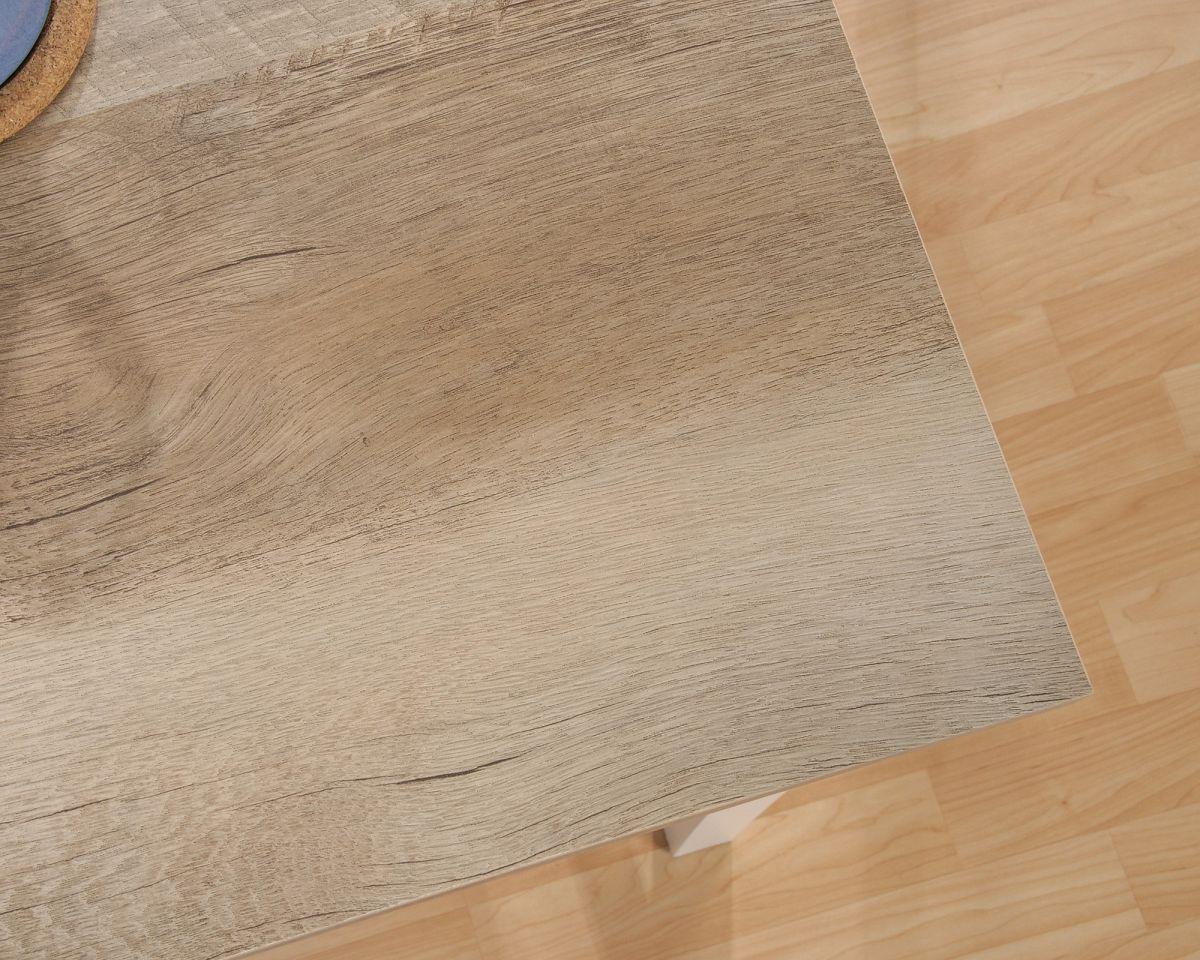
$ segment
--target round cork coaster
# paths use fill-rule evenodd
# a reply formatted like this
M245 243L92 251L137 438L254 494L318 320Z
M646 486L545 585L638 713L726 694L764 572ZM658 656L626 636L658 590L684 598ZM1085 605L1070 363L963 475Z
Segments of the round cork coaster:
M25 62L0 88L0 142L10 137L29 123L49 105L63 88L79 63L91 35L96 11L96 0L52 0L50 12L41 35Z

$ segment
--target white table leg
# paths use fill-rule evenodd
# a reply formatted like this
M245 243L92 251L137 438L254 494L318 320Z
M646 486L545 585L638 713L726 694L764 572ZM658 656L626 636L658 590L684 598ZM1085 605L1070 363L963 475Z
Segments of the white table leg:
M709 814L692 817L673 823L665 828L666 840L671 853L677 857L729 842L751 822L768 808L781 794L777 793Z

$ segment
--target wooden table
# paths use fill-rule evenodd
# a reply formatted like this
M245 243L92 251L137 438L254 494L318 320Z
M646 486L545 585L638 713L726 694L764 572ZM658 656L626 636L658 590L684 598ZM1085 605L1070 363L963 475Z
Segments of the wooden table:
M534 2L397 8L384 2L227 5L104 3L91 56L52 112L0 150L0 956L215 959L1077 698L1088 689L829 2Z

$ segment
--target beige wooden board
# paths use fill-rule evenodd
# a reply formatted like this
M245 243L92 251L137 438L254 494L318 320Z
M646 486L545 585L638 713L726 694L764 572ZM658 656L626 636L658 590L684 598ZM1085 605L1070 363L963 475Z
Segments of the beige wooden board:
M206 2L202 0L105 0L99 7L92 47L71 87L49 111L48 122L78 116L204 80L257 69L265 62L277 61L301 70L324 58L343 54L347 45L369 33L376 39L414 34L419 37L439 20L473 19L489 8L480 0L352 0L306 0L302 2Z
M975 247L973 263L951 242L933 260L989 412L1022 456L1010 458L1019 490L1045 498L1051 476L1061 504L1031 518L1096 693L1076 704L814 781L789 791L729 848L679 861L646 833L283 944L255 956L264 960L474 956L465 932L473 928L482 960L551 956L609 960L670 960L693 956L805 958L830 944L831 921L847 920L832 940L838 956L1031 960L1200 960L1200 525L1200 460L1179 469L1150 379L1162 383L1191 451L1200 453L1200 325L1195 322L1200 233L1179 231L1200 190L1200 177L1175 107L1195 102L1196 4L1183 0L839 0L838 8L876 110L902 124L884 133L893 147L912 131L945 132L945 149L900 150L898 168L919 222L966 223L962 214L989 204L991 223L1022 214L1002 197L1058 198L1048 216L1073 223L1073 250L1089 250L1069 291L1027 308L1006 311L979 294L978 281L1012 250L1003 242ZM1159 205L1149 190L1120 214L1133 229L1111 229L1109 188L1124 178L1154 176L1170 156L1185 165L1174 201ZM1153 478L1131 482L1127 417L1112 415L1114 391L1142 418L1141 444ZM1057 270L1061 231L1038 228L1023 234L1031 270ZM1153 263L1126 279L1090 286L1114 248ZM1081 851L1112 845L1121 871L1102 869ZM1036 145L1044 164L1003 162L1021 142ZM1069 452L1089 462L1078 469L1047 468ZM995 881L1006 875L1015 895L1006 906ZM1078 216L1083 182L1092 216ZM979 138L956 135L963 122L980 130Z
M811 0L734 9L714 3L524 3L358 38L327 58L200 82L61 122L38 123L0 150L2 593L0 946L31 956L219 958L1075 698L1088 689L829 3Z

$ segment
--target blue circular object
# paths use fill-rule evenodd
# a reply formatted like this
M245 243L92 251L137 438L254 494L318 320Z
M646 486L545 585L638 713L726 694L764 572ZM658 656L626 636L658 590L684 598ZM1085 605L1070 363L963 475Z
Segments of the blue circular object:
M4 83L22 66L43 31L51 7L51 0L0 0L0 84Z

